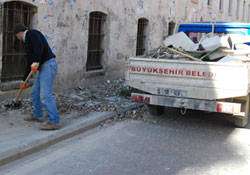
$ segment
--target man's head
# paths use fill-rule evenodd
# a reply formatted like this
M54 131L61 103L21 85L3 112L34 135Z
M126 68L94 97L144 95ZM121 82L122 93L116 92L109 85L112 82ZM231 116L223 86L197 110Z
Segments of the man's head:
M22 40L23 33L26 29L27 31L27 27L24 25L20 23L16 24L13 30L13 34L17 36L16 37L20 40Z

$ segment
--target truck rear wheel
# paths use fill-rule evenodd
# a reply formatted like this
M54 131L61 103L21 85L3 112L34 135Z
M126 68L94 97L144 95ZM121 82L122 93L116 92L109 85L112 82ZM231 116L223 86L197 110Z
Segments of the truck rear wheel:
M165 107L163 106L149 105L148 104L148 109L150 114L154 116L158 116L164 113L164 111Z
M246 96L245 105L244 103L244 108L245 116L237 116L237 114L234 118L234 125L238 127L242 127L243 128L247 126L249 117L249 104L250 106L249 100L249 96L250 95Z

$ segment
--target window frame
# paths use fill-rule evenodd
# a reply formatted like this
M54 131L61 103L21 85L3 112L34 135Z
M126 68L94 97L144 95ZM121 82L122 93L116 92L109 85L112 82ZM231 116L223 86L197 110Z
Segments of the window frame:
M232 15L232 2L234 1L230 0L229 0L228 9L228 14L231 15Z
M13 34L13 29L16 23L22 23L29 28L31 28L35 14L38 8L31 4L25 2L19 1L9 1L2 4L3 15L3 19L2 38L2 58L1 62L2 66L1 71L1 82L7 82L11 81L22 80L25 73L26 65L27 60L25 51L24 44L16 38Z
M212 0L207 0L207 5L211 7L212 7Z
M224 0L220 0L219 5L219 10L223 11L224 9Z
M236 13L236 18L239 19L240 13L240 2L242 1L238 0L237 0Z
M89 27L88 42L87 59L86 66L86 70L87 72L90 71L102 70L104 67L103 60L103 56L105 52L104 45L104 39L106 35L106 26L107 14L104 13L99 11L94 11L89 14Z
M139 56L145 54L146 50L148 29L149 20L146 18L140 18L138 19L137 30L137 35L136 52L136 56Z

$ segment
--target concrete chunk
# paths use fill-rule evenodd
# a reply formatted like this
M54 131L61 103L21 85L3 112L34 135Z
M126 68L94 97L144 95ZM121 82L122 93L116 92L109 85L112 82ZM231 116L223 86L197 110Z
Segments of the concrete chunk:
M231 41L233 45L238 44L249 43L250 41L250 36L249 35L247 36L240 34L232 34L227 36L229 36L230 43Z
M218 52L213 53L210 55L209 56L209 60L213 60L226 56L226 53L218 51Z
M250 51L250 46L246 44L235 44L235 49L238 50L246 50Z
M246 49L239 50L241 49L233 50L223 49L220 51L226 54L226 55L235 56L246 56L250 55L250 50Z
M249 58L244 56L240 57L234 57L230 56L226 56L224 57L217 62L221 62L225 63L230 62L240 62L244 60L247 60Z
M173 47L177 48L181 48L187 51L194 51L192 50L196 47L194 47L194 42L183 32L179 32L175 34L167 37L164 41L165 42L163 42L166 47L168 47L172 45Z
M203 39L200 43L201 46L207 51L211 51L219 47L223 47L230 48L230 45L228 39L230 37L226 36L218 37L220 36L213 36L215 37L207 38Z

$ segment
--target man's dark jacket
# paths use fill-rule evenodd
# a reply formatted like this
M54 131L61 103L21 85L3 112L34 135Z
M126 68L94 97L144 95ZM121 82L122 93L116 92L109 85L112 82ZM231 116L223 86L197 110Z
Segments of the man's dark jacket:
M41 67L43 63L52 58L54 58L56 57L54 53L52 51L47 41L44 36L40 31L36 30L29 30L26 32L25 41L25 45L27 57L27 65L25 75L23 80L25 80L31 70L31 64L35 62L37 62L39 63L39 67Z

